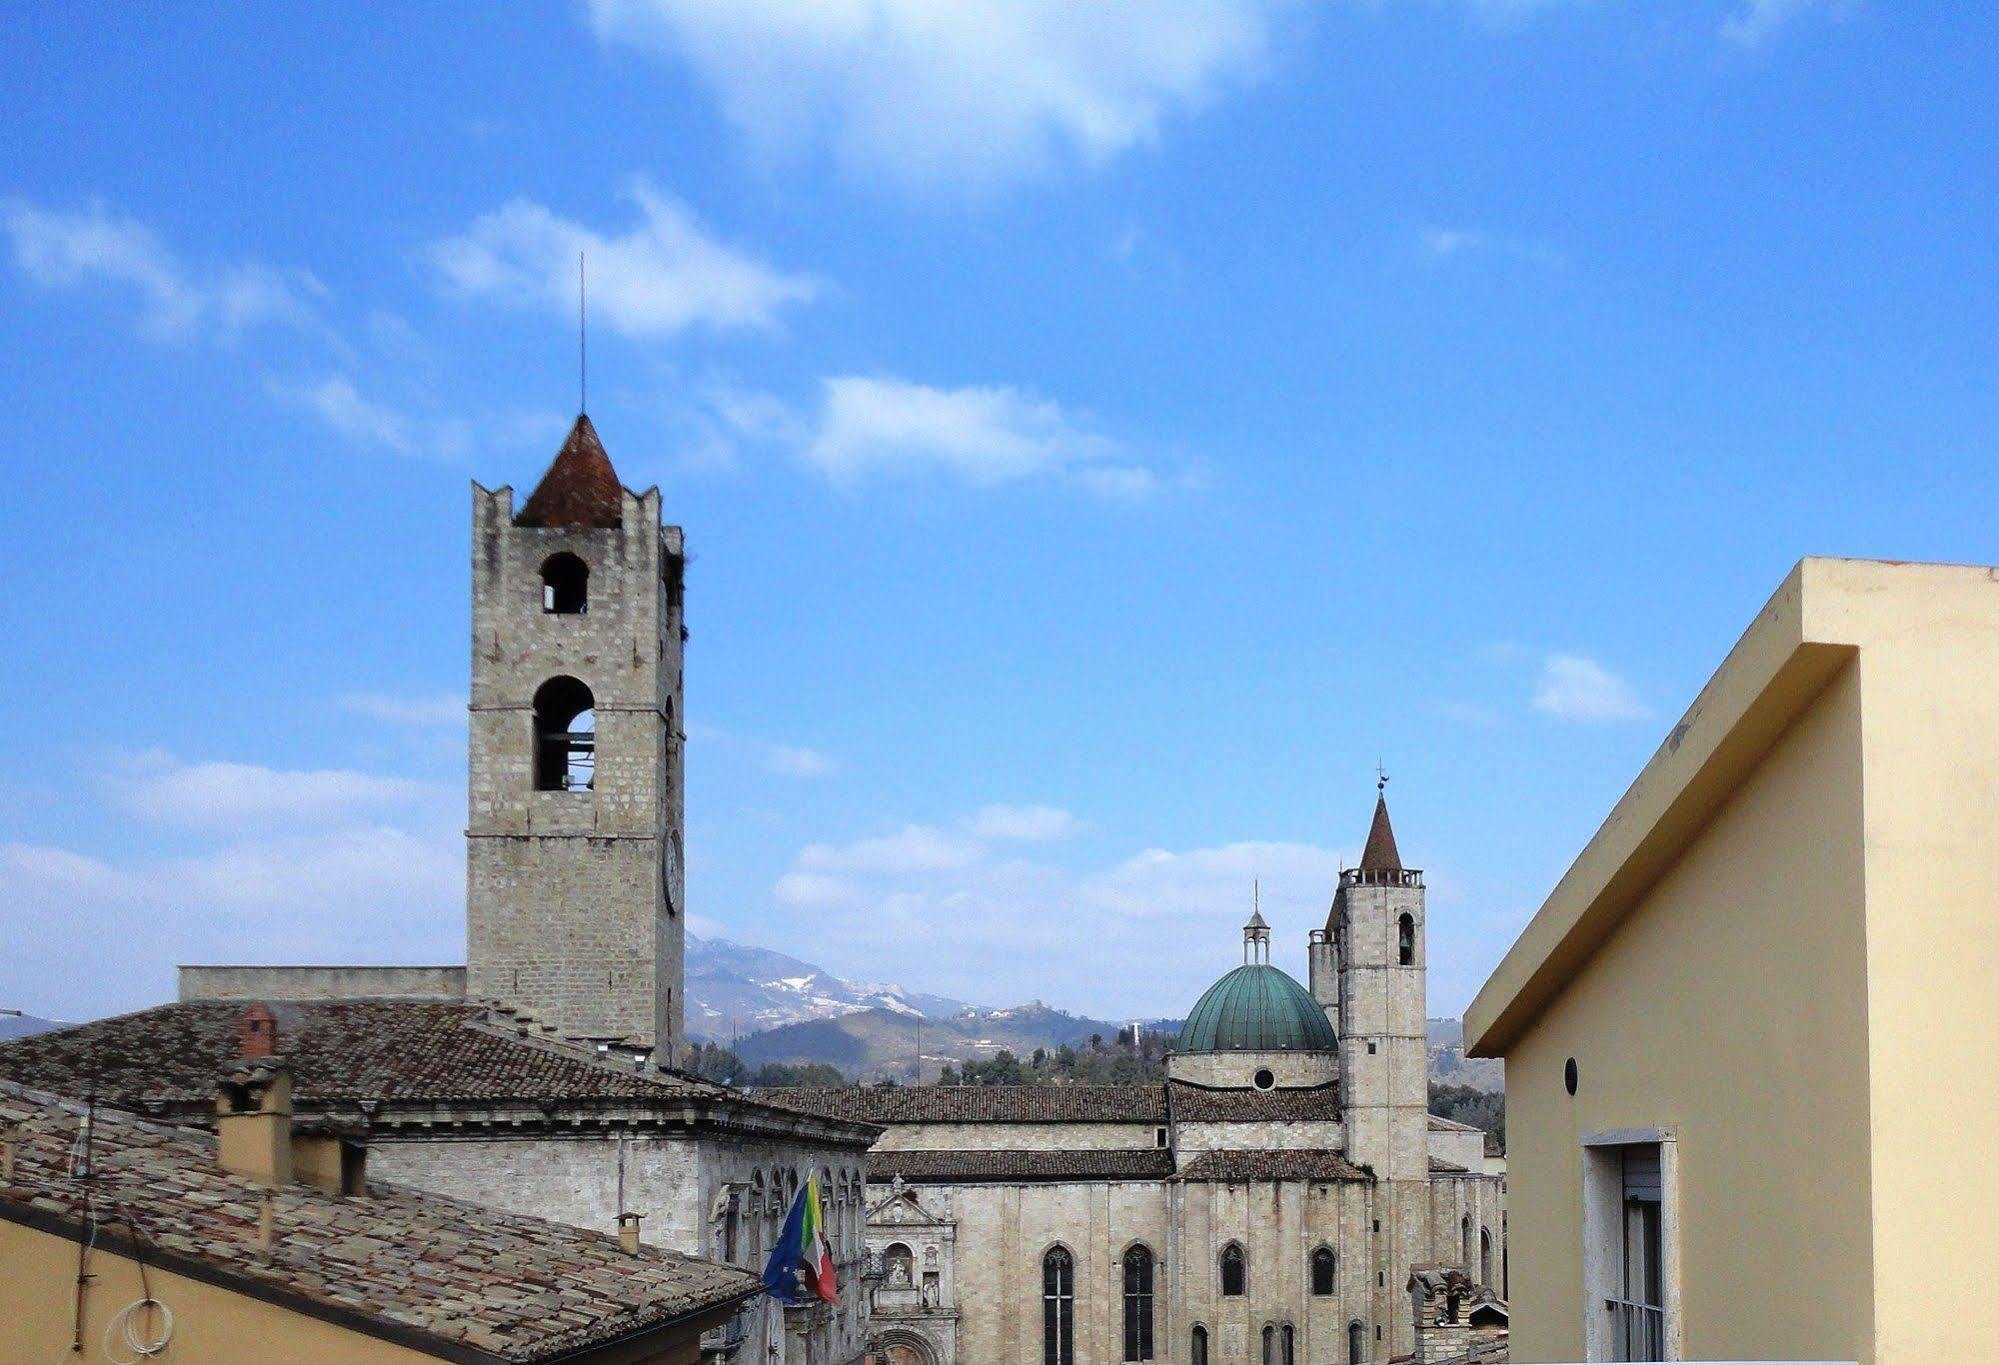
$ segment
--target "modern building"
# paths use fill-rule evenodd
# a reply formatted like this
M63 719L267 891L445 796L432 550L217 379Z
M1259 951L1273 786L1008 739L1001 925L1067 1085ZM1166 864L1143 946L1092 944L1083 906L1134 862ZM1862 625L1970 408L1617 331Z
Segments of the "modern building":
M839 1303L742 1312L711 1336L713 1359L765 1363L782 1334L791 1360L847 1365L867 1340L860 1278L863 1160L875 1129L760 1103L675 1070L683 1038L683 532L662 522L660 492L624 489L588 418L580 415L540 484L516 512L512 490L474 487L466 965L429 967L183 967L179 1003L0 1045L0 1077L73 1097L88 1094L175 1122L211 1122L212 1077L233 1058L245 1006L267 1004L295 1071L297 1111L365 1138L378 1175L417 1188L596 1230L635 1224L646 1244L759 1269L797 1190L816 1172L827 1195L843 1290Z
M1514 1358L1526 1361L1730 1359L1855 1360L1873 1365L1995 1359L1992 1331L1977 1310L1999 1255L1999 1192L1981 1173L1999 1150L1999 568L1805 559L1765 605L1539 910L1467 1012L1468 1050L1507 1061Z
M1484 1133L1428 1115L1423 875L1400 861L1384 801L1379 801L1361 865L1342 874L1324 928L1311 934L1309 988L1270 963L1271 932L1259 914L1244 929L1243 959L1193 1004L1162 1084L1131 1086L901 1086L759 1092L810 1114L880 1125L884 1133L867 1159L871 1191L866 1244L882 1275L872 1290L872 1359L880 1365L971 1365L1031 1359L1058 1365L1157 1360L1209 1365L1310 1365L1390 1361L1416 1346L1408 1285L1413 1267L1445 1264L1504 1295L1505 1164L1486 1154Z
M215 1365L309 1361L337 1365L393 1365L421 1361L606 1365L696 1365L704 1332L720 1327L761 1285L745 1271L641 1244L636 1237L587 1231L379 1182L365 1170L366 1149L334 1134L293 1124L289 1070L276 1058L241 1063L213 1089L215 1135L0 1082L0 1359L18 1361L167 1359Z

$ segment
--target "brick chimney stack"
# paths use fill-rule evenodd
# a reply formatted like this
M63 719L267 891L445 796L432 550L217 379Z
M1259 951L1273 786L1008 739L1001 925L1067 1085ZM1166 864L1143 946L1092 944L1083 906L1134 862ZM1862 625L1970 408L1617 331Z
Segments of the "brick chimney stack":
M268 1005L258 1002L246 1009L238 1024L238 1054L245 1061L261 1060L277 1054L277 1018Z

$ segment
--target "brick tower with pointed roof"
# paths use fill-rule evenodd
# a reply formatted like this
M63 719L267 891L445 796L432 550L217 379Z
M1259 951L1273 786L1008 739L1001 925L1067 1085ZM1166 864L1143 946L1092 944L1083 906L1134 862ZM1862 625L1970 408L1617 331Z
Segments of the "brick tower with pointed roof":
M524 1009L570 1036L652 1049L662 1064L673 1062L683 1038L683 537L681 527L662 525L660 492L625 489L588 416L579 415L549 469L517 513L511 488L473 488L473 596L467 906L467 994Z

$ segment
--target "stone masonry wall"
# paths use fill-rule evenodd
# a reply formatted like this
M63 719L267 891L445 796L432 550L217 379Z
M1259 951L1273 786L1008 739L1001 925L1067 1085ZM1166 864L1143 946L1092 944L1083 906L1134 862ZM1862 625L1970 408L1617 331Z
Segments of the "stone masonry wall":
M683 995L682 544L679 527L661 527L659 494L625 495L622 526L611 529L524 528L513 524L512 492L475 489L468 860L468 995L507 1002L581 1036L622 1038L662 1049L668 1061L682 1035ZM589 791L535 790L533 702L538 688L559 675L577 678L593 694L596 735L594 783ZM541 568L550 555L567 551L589 566L587 612L561 615L543 611Z

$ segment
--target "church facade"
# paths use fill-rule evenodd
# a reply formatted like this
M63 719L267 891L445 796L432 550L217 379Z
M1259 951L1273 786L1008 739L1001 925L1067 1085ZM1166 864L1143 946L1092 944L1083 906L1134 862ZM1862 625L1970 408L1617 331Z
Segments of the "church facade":
M1403 867L1381 799L1360 866L1343 872L1324 927L1310 935L1308 986L1269 964L1270 931L1258 914L1244 929L1243 963L1216 982L1191 1009L1162 1084L1149 1086L883 1087L762 1092L807 1113L880 1125L884 1135L869 1154L872 1365L974 1365L1003 1360L1079 1365L1158 1360L1200 1365L1357 1365L1406 1357L1418 1347L1419 1275L1449 1267L1504 1311L1506 1208L1504 1159L1488 1155L1483 1132L1429 1115L1425 1004L1425 891L1420 871Z

